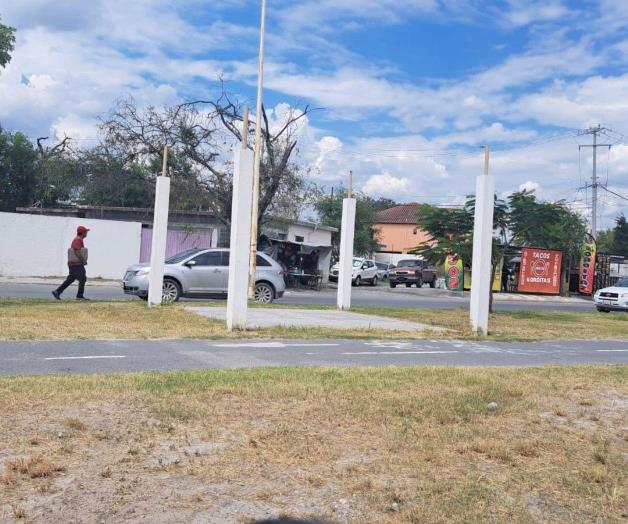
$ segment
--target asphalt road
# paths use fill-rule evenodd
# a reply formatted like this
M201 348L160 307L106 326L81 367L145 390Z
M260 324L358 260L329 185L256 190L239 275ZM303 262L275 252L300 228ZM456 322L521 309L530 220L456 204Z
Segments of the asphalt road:
M463 298L444 295L436 290L422 289L419 295L415 289L409 290L402 289L392 290L382 285L375 288L353 288L353 305L364 306L445 308L469 307L468 295ZM496 300L494 305L495 311L540 310L571 311L595 311L590 302L548 302L506 301ZM278 303L294 305L336 305L336 291L329 289L321 291L297 291L289 290ZM0 283L0 296L4 297L52 299L51 293L55 285L37 283L31 284ZM140 300L123 294L118 285L90 285L88 281L85 295L94 300ZM63 295L64 299L74 300L77 285L72 285Z
M0 375L10 376L18 375L79 374L144 371L157 371L214 368L221 369L248 368L271 366L391 366L441 365L460 366L522 366L592 364L628 364L628 341L575 341L515 343L425 340L418 341L396 340L229 340L221 341L181 340L159 341L98 341L0 342Z

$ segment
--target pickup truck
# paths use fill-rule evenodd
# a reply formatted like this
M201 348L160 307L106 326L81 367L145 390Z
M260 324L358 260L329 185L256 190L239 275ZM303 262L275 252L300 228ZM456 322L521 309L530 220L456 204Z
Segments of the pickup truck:
M406 287L410 287L414 284L418 288L427 283L432 288L436 287L436 270L426 268L424 261L415 259L407 259L405 260L400 260L395 268L389 271L389 284L392 289L398 285L405 284Z

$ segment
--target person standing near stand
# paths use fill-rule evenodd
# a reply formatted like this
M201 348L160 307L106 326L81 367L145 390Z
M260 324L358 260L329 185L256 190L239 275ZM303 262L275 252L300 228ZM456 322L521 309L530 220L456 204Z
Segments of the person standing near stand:
M77 227L77 235L72 242L71 246L68 250L68 264L69 272L68 276L61 286L51 292L55 299L60 300L61 293L76 280L78 284L77 300L90 300L84 297L84 291L86 280L87 280L85 267L87 264L87 259L88 255L87 250L84 245L84 240L90 230L83 226Z

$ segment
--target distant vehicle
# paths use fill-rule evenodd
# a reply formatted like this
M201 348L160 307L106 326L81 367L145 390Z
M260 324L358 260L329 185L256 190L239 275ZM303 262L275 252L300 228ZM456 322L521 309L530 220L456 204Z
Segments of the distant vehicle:
M381 262L376 262L376 264L378 268L378 279L383 281L388 279L390 270L396 267L394 264L390 264Z
M183 297L196 297L217 296L226 297L228 285L229 263L229 249L191 249L168 258L165 263L162 301L167 302L174 302ZM285 290L284 272L279 263L264 253L258 253L256 274L255 301L269 303L283 295ZM123 279L123 292L146 300L148 296L150 265L146 263L128 267ZM241 278L248 279L248 274L242 274Z
M379 279L378 274L378 268L374 260L361 258L353 258L352 265L352 285L359 286L363 283L366 282L373 286L377 285ZM329 280L337 282L339 277L339 264L336 264L331 268Z
M424 261L416 259L405 259L399 261L396 267L389 272L389 284L392 289L398 285L405 284L406 288L414 285L419 288L426 283L432 288L436 286L436 270L426 268Z
M623 277L618 280L615 286L600 289L595 293L593 297L597 310L601 312L620 311L628 311L628 277Z

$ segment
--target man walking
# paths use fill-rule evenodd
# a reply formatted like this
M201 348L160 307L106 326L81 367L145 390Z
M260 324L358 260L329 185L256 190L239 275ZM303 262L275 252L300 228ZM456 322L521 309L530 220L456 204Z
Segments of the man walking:
M87 278L86 276L85 265L87 265L87 250L84 245L84 240L90 230L80 225L77 229L77 235L72 242L71 246L68 250L68 261L69 275L60 287L52 291L52 295L58 300L65 289L71 285L76 279L78 282L78 287L77 300L88 300L84 295L84 289Z

